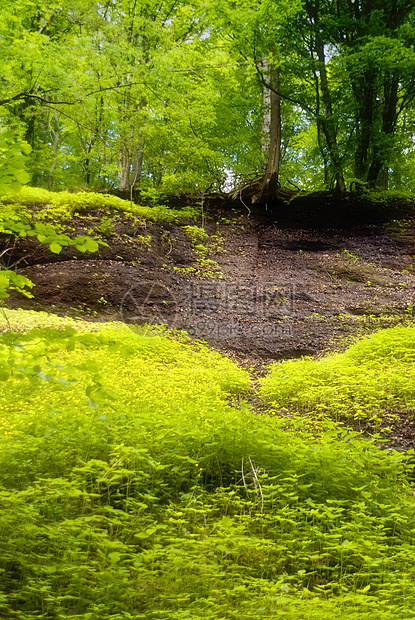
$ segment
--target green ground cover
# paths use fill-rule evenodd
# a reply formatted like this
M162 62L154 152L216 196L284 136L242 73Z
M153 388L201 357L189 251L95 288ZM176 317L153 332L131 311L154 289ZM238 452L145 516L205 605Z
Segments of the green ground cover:
M106 212L113 214L119 213L146 220L173 222L178 219L196 220L200 215L200 209L188 206L178 210L158 203L151 205L139 205L108 194L82 191L74 193L68 191L52 192L45 189L25 186L17 193L12 193L1 197L2 214L0 220L0 227L2 221L17 218L25 218L51 222L64 222L70 219L74 214L89 215Z
M386 414L403 411L413 414L415 410L415 326L411 325L405 327L399 326L378 332L359 341L342 353L325 357L317 361L311 358L306 358L299 361L291 360L271 366L270 372L262 382L261 392L266 399L277 407L284 407L297 412L315 411L324 412L337 419L344 420L372 420L377 421Z
M57 318L18 311L9 315L14 332L3 333L0 349L0 542L0 617L38 619L224 619L280 618L285 620L350 618L355 619L415 618L414 542L415 518L408 459L401 454L381 450L372 442L329 421L313 422L297 415L284 418L256 414L244 400L253 390L248 373L201 343L191 342L184 334L138 329L134 332L121 325L93 326ZM377 363L410 363L410 346L402 354L398 329L378 333ZM374 349L367 338L347 351L349 364L358 368ZM28 332L40 320L43 328Z

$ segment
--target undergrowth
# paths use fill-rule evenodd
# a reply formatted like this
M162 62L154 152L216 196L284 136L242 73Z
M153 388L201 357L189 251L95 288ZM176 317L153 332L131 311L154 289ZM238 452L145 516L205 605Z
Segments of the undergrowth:
M184 335L159 329L133 331L112 324L92 334L87 325L56 325L28 332L35 315L11 317L26 333L4 332L0 352L4 380L0 406L0 616L26 620L75 618L85 620L158 619L197 620L279 618L287 620L348 618L353 619L412 619L415 602L414 559L414 500L407 476L410 461L401 454L380 450L373 442L328 421L313 422L294 416L285 419L255 414L243 399L251 389L249 376L232 362ZM368 340L348 350L349 364L359 367L364 359L410 362L415 354L394 329L390 340L378 336L379 357Z
M93 214L97 212L106 212L110 213L117 212L156 221L173 222L179 219L196 220L199 216L199 209L192 207L188 207L178 210L159 204L151 206L138 205L111 195L84 191L74 193L66 191L52 192L41 188L29 187L24 187L16 194L5 195L1 197L2 212L1 221L12 219L14 214L19 217L27 217L29 213L34 214L34 208L38 205L37 211L34 215L35 219L45 220L51 222L65 222L77 214Z
M211 240L204 229L196 226L184 226L184 230L186 235L191 241L193 251L197 258L194 266L185 268L175 267L175 270L188 275L193 274L201 278L222 279L223 275L222 270L218 262L211 258L210 255L219 254L222 249L220 236L215 235ZM203 245L206 241L207 245Z
M34 328L41 328L64 329L66 326L74 328L79 331L97 332L110 329L125 330L130 334L130 330L125 324L118 322L108 322L102 323L90 321L85 321L64 316L60 316L43 311L12 309L4 309L0 308L0 333L5 332L9 330L15 332L27 332Z
M310 359L292 360L273 365L268 375L262 380L261 394L276 407L284 407L297 412L317 411L326 413L337 420L370 420L379 421L382 415L404 410L411 414L415 412L415 325L390 327L365 337L342 353L328 356L319 360Z

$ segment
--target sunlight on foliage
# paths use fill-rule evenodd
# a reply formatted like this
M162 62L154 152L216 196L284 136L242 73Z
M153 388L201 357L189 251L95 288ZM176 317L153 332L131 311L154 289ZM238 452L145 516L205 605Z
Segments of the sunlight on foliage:
M2 391L0 397L0 568L2 572L0 615L28 619L47 617L89 620L132 618L160 619L277 618L295 619L408 619L415 603L414 567L414 499L406 475L410 460L402 454L380 450L373 442L330 422L317 423L293 416L282 418L256 414L243 398L252 392L249 376L232 362L181 332L172 332L162 327L129 329L122 325L95 325L41 314L12 312L8 321L26 333L3 332L0 341ZM374 352L366 340L348 350L350 367ZM383 354L390 357L401 340L394 329L390 343L384 338ZM410 345L394 358L409 360Z
M404 327L399 326L386 330L382 330L359 341L343 353L329 356L319 360L309 359L287 361L272 366L269 375L263 379L261 390L264 397L279 407L287 407L294 411L313 411L323 412L337 419L368 419L403 410L411 412L415 410L415 327L412 325Z
M21 190L22 186L30 181L30 177L25 169L25 155L28 155L32 150L31 146L21 139L16 131L10 129L6 130L7 129L0 129L0 195L9 192L15 193Z
M54 221L65 221L69 219L75 214L92 214L98 211L129 213L150 220L172 222L179 218L193 220L199 216L198 210L193 207L186 207L179 210L158 204L151 206L145 206L133 204L129 201L107 194L83 191L74 193L68 191L52 192L41 188L29 187L23 187L17 195L9 194L2 197L2 202L6 205L16 205L16 209L20 210L26 206L39 205L40 211L36 214L36 218L48 219Z

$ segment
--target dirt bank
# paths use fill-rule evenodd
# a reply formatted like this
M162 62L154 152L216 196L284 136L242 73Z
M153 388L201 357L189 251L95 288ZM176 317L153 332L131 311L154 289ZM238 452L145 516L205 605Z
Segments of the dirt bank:
M201 244L191 236L185 226L190 223L132 225L131 220L117 216L109 228L102 232L102 214L74 219L69 223L72 233L98 235L106 244L95 254L84 255L70 247L57 256L43 246L35 247L33 239L19 240L10 260L22 259L20 271L35 281L34 298L30 300L13 295L8 305L70 314L93 320L118 319L129 323L164 322L224 349L234 351L240 359L279 359L317 353L334 346L344 346L349 336L412 320L415 286L414 262L415 248L415 224L410 214L391 211L380 216L378 211L361 209L361 222L357 205L341 205L336 219L333 204L320 203L314 200L264 213L249 213L244 204L216 202L202 224L209 237Z

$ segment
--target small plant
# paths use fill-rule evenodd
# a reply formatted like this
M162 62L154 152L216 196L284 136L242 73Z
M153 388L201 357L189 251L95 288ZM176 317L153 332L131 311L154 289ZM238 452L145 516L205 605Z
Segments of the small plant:
M196 226L187 225L183 227L184 230L187 237L191 240L192 244L196 245L196 244L205 242L209 237L209 236L204 229Z
M347 258L352 260L353 261L357 261L359 260L357 256L348 250L344 248L343 253Z
M210 239L210 248L213 254L217 255L221 255L225 253L226 251L223 246L223 237L220 235L212 235Z
M114 228L114 224L117 218L115 217L106 216L102 217L99 225L95 227L96 232L105 238L109 239L111 237L115 234Z
M184 268L175 266L173 267L174 271L175 271L183 275L189 275L196 274L197 270L196 267L190 266L191 267L186 267Z
M214 279L223 277L222 271L219 264L208 256L213 248L217 250L219 237L215 237L212 248L209 242L209 248L202 244L209 240L209 236L204 229L194 226L185 226L184 228L186 236L191 240L193 250L197 257L195 268L188 268L180 271L188 274L193 273L197 276L203 278L210 278Z
M150 248L152 243L152 239L151 235L136 235L136 238L137 240L143 247Z
M204 246L205 245L199 244L197 244L193 246L193 248L197 255L201 258L205 258L207 257L209 253L209 249Z
M223 278L223 274L220 265L215 261L211 259L205 258L201 258L196 261L196 273L199 277L206 278L219 279Z

